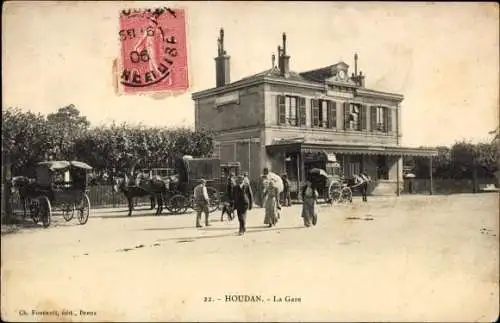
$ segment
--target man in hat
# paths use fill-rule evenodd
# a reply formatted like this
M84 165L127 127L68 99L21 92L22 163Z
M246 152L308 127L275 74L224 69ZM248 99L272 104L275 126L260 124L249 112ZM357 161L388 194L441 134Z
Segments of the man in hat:
M208 219L209 217L209 209L208 207L209 203L209 199L207 190L206 185L206 180L201 178L201 182L194 189L194 198L195 208L197 213L196 222L196 227L201 227L200 221L201 219L201 212L205 213L205 225L210 226Z
M232 196L235 210L236 209L239 222L239 235L243 235L246 230L246 215L247 211L252 209L253 202L253 198L252 193L248 185L245 184L243 176L238 176L236 182L237 180L237 185L233 187L233 191Z

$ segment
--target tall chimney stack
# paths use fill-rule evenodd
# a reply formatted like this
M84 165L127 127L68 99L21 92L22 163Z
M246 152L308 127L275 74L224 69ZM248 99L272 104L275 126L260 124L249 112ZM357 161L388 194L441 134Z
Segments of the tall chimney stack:
M216 65L216 87L220 87L230 83L230 57L224 48L224 31L221 27L220 31L220 35L218 39L218 55L215 59Z
M358 76L357 70L357 66L358 56L356 52L354 56L354 62L355 64L354 69L355 67L354 75L357 76Z
M282 46L278 46L277 48L278 56L278 68L281 72L283 69L283 62L282 58L283 54L281 47Z
M282 35L283 45L282 54L280 57L281 64L280 65L281 74L284 76L288 76L289 74L289 66L290 56L287 55L286 50L286 33L283 33Z

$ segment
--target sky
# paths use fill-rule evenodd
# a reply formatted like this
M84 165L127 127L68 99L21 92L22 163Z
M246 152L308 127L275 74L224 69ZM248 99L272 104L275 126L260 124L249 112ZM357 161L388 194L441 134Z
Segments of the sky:
M13 2L4 3L2 18L2 66L3 108L12 107L47 114L72 103L96 126L116 122L141 123L154 126L194 126L194 104L191 93L215 87L215 61L219 29L223 26L225 33L225 47L231 57L231 81L271 68L271 56L281 42L282 33L287 32L287 51L291 57L289 69L298 72L331 65L343 60L353 68L353 54L359 54L358 67L366 76L366 88L403 94L405 98L402 104L402 144L408 146L448 145L462 139L477 141L488 138L488 132L495 129L499 122L499 11L497 3L473 3L323 2L66 2ZM113 62L121 54L118 36L120 10L130 8L155 8L163 5L186 10L187 20L188 62L190 89L184 93L165 97L137 95L117 95L114 85Z

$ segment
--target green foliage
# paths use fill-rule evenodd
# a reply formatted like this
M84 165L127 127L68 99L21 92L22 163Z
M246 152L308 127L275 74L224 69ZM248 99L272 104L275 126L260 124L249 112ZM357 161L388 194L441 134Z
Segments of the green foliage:
M50 132L50 136L47 138L50 140L48 153L51 158L55 160L66 159L75 159L74 146L75 140L83 136L90 126L90 123L85 116L80 116L80 111L72 104L61 108L55 113L49 114L47 117L47 126Z
M459 141L453 144L451 148L445 147L436 147L439 155L433 158L433 177L438 178L469 179L473 178L475 171L478 178L492 178L498 170L498 133L495 133L496 139L490 142L483 142L475 144L465 141ZM413 171L418 178L429 178L429 159L420 157L412 158L405 158L405 165L412 167Z
M9 108L2 111L2 150L9 155L12 165L12 171L15 173L31 167L36 163L44 159L50 144L49 142L50 132L45 119L42 115L29 112L23 112L17 108Z
M206 157L210 155L212 150L212 133L205 131L195 131L185 128L175 128L171 129L123 123L90 128L90 122L72 105L58 109L57 113L49 114L46 118L41 115L10 108L2 111L2 149L12 158L14 174L24 174L39 161L50 159L72 160L77 159L88 163L98 170L119 170L126 171L136 167L140 168L167 167L172 164L173 158L178 155L191 155L195 157Z

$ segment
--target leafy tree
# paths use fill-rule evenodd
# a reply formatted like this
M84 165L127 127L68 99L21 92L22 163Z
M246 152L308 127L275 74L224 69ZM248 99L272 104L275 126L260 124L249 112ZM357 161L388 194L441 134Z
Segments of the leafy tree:
M494 176L494 173L498 171L498 146L495 141L490 143L479 143L474 146L474 150L475 164L480 167L480 177L490 177Z
M80 111L72 104L61 108L55 113L49 114L47 117L47 122L49 129L52 133L50 137L50 148L49 153L53 159L75 159L74 145L74 141L78 138L82 137L90 126L90 123L85 116L80 116Z
M90 122L71 104L60 109L55 113L49 114L46 120L42 115L10 108L2 111L2 149L12 157L15 172L25 174L25 171L33 167L36 162L49 159L63 159L67 160L76 159L89 163L97 170L114 170L128 171L136 167L140 168L163 167L173 166L173 158L187 154L196 157L206 157L210 155L212 148L212 133L205 131L193 131L187 128L177 128L171 129L123 123L90 128Z
M452 171L450 168L451 159L451 155L450 148L443 146L439 146L435 148L439 154L432 159L433 173L433 178L450 178ZM429 178L429 165L430 167L429 157L416 157L408 156L410 157L405 157L404 162L407 167L412 169L412 171L416 176L418 178Z
M9 156L12 163L12 171L14 175L24 173L38 162L46 158L45 152L50 148L49 134L50 135L45 118L40 114L35 114L31 112L24 112L17 108L9 108L2 111L2 150ZM34 174L28 174L31 176Z

